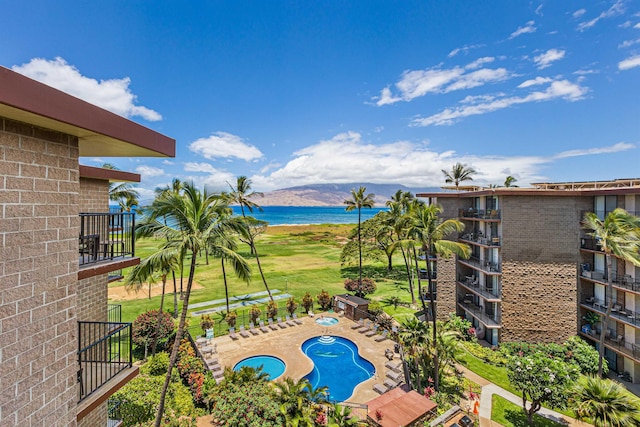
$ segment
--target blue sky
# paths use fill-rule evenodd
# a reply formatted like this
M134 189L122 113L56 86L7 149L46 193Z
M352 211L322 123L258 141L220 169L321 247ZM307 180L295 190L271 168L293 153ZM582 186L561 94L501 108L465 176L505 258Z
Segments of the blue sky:
M222 188L240 174L251 177L255 189L264 191L303 184L367 182L401 184L417 188L443 185L442 171L458 161L477 169L477 184L501 184L507 175L514 175L521 186L540 181L575 181L638 177L640 130L640 3L628 0L578 1L363 1L351 2L249 1L209 2L131 1L86 2L62 1L3 2L3 24L0 28L0 64L65 91L177 139L176 159L83 158L83 164L98 165L107 162L142 175L141 192L146 196L175 177Z

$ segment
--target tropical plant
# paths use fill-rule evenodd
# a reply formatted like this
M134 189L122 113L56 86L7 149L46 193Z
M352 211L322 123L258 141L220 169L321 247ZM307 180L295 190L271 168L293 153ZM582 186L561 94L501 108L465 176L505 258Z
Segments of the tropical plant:
M348 406L344 406L336 404L330 412L330 416L329 421L327 425L329 427L362 427L367 426L367 423L361 420L357 417L352 414L352 409Z
M317 296L317 301L322 311L326 311L330 308L332 304L332 300L331 296L328 292L323 289L322 289L320 293Z
M171 354L169 367L162 390L160 402L154 426L160 427L163 417L166 395L171 378L170 373L177 360L179 344L183 336L187 319L188 305L196 269L197 254L208 247L217 235L224 234L227 230L219 226L219 220L227 215L228 205L217 195L208 192L206 188L201 192L191 183L185 183L181 193L165 192L156 197L145 218L139 226L137 232L140 237L160 237L164 242L160 251L176 251L182 255L189 254L191 258L187 286L183 299L183 305L175 341ZM166 223L160 222L162 218Z
M577 386L572 399L577 419L592 422L597 427L632 427L640 425L640 406L636 399L632 398L623 386L616 382L607 379L591 376Z
M309 292L306 292L302 300L302 305L306 313L307 313L313 309L314 300L313 299Z
M600 321L600 317L597 313L590 311L588 311L584 316L583 314L582 318L589 326L593 328L594 325Z
M352 189L351 192L351 199L344 200L344 202L347 206L345 210L349 212L356 210L358 211L358 237L359 259L359 283L362 283L362 253L361 230L361 212L362 208L373 208L375 203L375 195L371 193L365 195L366 187L360 186L358 190Z
M429 348L431 347L428 324L420 321L414 317L404 319L400 324L399 339L403 349L404 361L411 367L408 371L409 375L407 382L420 393L422 392L423 378L431 377L431 367L429 353Z
M249 314L250 322L257 324L259 319L262 312L260 308L255 305L254 305L249 309Z
M155 343L165 343L172 334L175 326L171 317L167 312L161 313L157 310L150 310L139 315L134 321L132 327L132 340L134 344L144 348L144 357L146 360L149 347Z
M578 379L578 370L572 365L549 357L545 354L539 352L529 356L522 357L512 356L507 364L507 373L510 384L521 392L523 409L526 414L529 425L533 426L533 415L541 409L543 405L559 409L564 409L571 394L571 387Z
M363 298L367 295L376 292L376 285L372 278L365 277L358 280L350 279L349 278L345 280L344 285L345 289L350 292L354 292L356 296Z
M446 183L453 183L457 190L459 187L459 183L465 181L469 180L473 180L473 175L477 173L472 167L468 167L458 162L454 165L450 171L445 170L443 169L442 171L444 175Z
M138 201L139 193L131 183L127 182L119 182L121 183L109 182L109 199L112 201L117 202L123 211L130 212L132 207L136 206L140 203ZM119 170L116 166L110 163L104 163L101 168L112 170Z
M463 223L455 219L448 219L443 221L438 217L442 211L442 207L436 204L427 206L423 206L413 211L412 226L409 233L420 244L425 256L425 260L428 284L428 290L432 321L432 345L434 345L433 361L434 367L434 389L439 392L439 363L437 349L435 349L437 333L437 318L431 260L437 257L448 258L454 255L467 259L471 253L470 247L466 244L446 239L452 234L462 232L465 227ZM426 319L427 309L422 292L420 281L418 281L419 293Z
M612 256L631 262L636 266L640 268L640 218L630 214L623 209L617 208L605 216L604 221L599 219L595 213L589 212L585 214L582 226L584 230L589 230L588 234L598 241L601 249L604 253L605 257L607 284L607 308L602 321L603 329L600 335L599 346L599 377L603 374L604 343L607 325L612 311L614 290L612 272Z
M313 388L310 382L305 378L296 381L289 377L275 384L275 386L281 406L281 413L285 416L286 424L293 426L307 426L311 427L315 426L315 421L316 415L312 405L326 403L328 402L328 391L327 387Z
M267 304L266 309L267 317L270 318L274 319L277 317L278 311L278 307L277 303L273 300L270 300Z
M228 312L225 318L225 320L229 326L231 328L235 327L237 319L237 315L236 311L232 311Z
M507 176L504 183L504 187L519 187L514 183L518 181L516 178L510 175L508 176Z
M266 222L258 220L252 217L246 216L245 207L251 214L255 208L262 212L262 208L250 199L257 196L263 197L263 193L257 192L251 190L252 181L245 176L239 176L236 180L236 185L228 184L231 191L225 194L226 199L231 203L236 203L240 206L242 215L246 225L245 233L240 234L243 241L249 245L251 253L255 257L259 272L266 290L271 300L273 301L273 297L265 277L260 261L259 255L255 243L256 237L266 229Z
M206 330L209 329L213 328L214 324L214 320L207 314L205 314L201 317L200 322L200 326L202 330L202 331L206 333Z
M286 303L286 309L289 314L292 315L294 314L298 307L298 303L296 302L294 297L293 296L289 298Z

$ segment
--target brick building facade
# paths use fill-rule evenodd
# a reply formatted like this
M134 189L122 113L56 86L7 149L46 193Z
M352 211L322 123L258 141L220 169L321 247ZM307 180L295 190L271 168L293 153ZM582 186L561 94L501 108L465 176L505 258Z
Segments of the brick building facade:
M108 215L108 184L110 180L139 180L135 174L79 166L79 156L174 156L175 141L125 119L6 69L0 68L0 288L0 426L44 426L107 425L107 397L137 374L137 368L124 364L118 375L95 380L82 366L80 346L85 345L98 356L104 356L112 349L95 346L95 341L79 339L80 330L88 325L98 325L103 337L124 331L125 327L107 321L107 281L110 272L139 262L132 251L114 253L114 231L103 235L82 236L82 222L79 214L86 212L95 216Z

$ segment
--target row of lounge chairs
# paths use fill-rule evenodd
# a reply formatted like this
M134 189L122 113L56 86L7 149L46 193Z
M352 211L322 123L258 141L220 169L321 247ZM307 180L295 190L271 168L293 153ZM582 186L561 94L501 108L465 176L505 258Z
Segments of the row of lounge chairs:
M404 381L404 375L402 371L402 362L390 360L384 365L388 369L383 384L377 383L373 385L373 390L381 394L401 385Z
M241 325L237 334L233 327L229 329L229 335L234 341L239 339L238 333L242 338L248 338L252 335L259 335L261 332L266 333L270 332L270 329L275 331L281 329L300 325L304 322L294 313L292 318L288 314L284 320L279 316L275 322L272 318L268 318L268 328L265 324L263 320L260 320L259 325L256 326L253 322L250 322L248 332L243 325Z
M389 331L385 330L381 330L381 334L378 334L379 330L379 325L369 320L365 321L361 318L355 325L351 326L351 329L356 330L361 333L368 337L375 337L375 342L381 342L387 339Z

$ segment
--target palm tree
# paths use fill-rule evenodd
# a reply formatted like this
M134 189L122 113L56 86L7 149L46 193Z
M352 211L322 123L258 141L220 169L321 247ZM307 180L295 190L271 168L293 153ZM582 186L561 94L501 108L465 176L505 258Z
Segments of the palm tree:
M354 427L365 426L368 425L357 417L352 415L352 411L351 407L337 404L333 407L328 427Z
M585 383L578 386L574 395L575 406L575 410L578 420L588 420L593 422L596 427L633 427L640 424L640 408L623 386L616 382L610 380L597 377L588 377Z
M448 258L454 255L465 258L470 257L471 251L469 245L445 239L452 234L462 232L465 227L463 223L455 219L449 219L442 221L439 216L443 209L438 205L432 204L418 209L414 212L413 225L410 234L414 236L415 240L421 244L425 257L432 322L432 328L434 351L434 389L439 392L439 369L438 354L436 346L437 334L436 307L434 295L434 288L432 278L431 260L437 257ZM425 316L427 315L427 310L421 289L420 282L418 282L420 299L421 299Z
M266 222L258 220L252 217L247 217L245 211L245 206L250 213L255 209L262 211L261 207L250 199L257 196L263 196L263 193L259 192L251 191L251 180L244 176L237 177L235 188L231 183L227 183L232 191L224 195L230 203L236 203L240 206L243 218L247 225L246 232L242 236L250 248L251 253L255 256L256 261L261 278L271 301L274 300L263 271L255 244L255 240L256 236L262 233L266 227Z
M281 382L275 383L276 391L278 392L281 405L281 412L285 416L287 426L307 426L311 427L315 425L314 420L314 411L312 411L312 404L321 404L327 402L328 394L328 387L321 387L314 389L310 382L305 378L296 381L288 377Z
M138 200L139 194L132 184L127 182L115 183L109 182L109 199L119 204L123 211L130 212L131 208L139 204ZM116 166L110 163L104 163L102 166L103 169L115 170L119 170Z
M362 281L362 255L361 232L361 208L373 208L375 203L375 195L371 193L365 195L366 187L360 186L358 190L352 189L351 194L352 198L344 200L344 202L347 206L345 211L350 212L356 209L358 210L358 239L359 261L359 288L361 287Z
M507 176L504 183L504 187L519 187L514 183L518 181L516 178L510 175L508 176Z
M160 305L156 325L156 332L152 343L151 350L152 356L155 356L158 334L163 311L167 276L174 271L177 267L179 256L178 252L174 250L161 250L154 253L134 267L132 269L125 279L125 287L131 286L132 284L145 282L149 282L149 292L155 275L158 274L162 282L162 291Z
M401 327L399 335L399 340L402 345L404 350L403 357L404 372L407 383L411 388L417 389L420 394L422 391L422 374L428 375L427 371L421 369L421 360L427 360L425 353L431 345L429 335L429 328L427 323L419 321L414 317L410 317L401 322ZM411 377L410 372L416 372L415 383ZM407 364L407 359L412 365L414 369L408 369Z
M602 329L599 344L599 368L598 373L601 377L603 373L604 344L606 328L611 312L613 304L612 256L631 262L636 266L640 266L640 218L630 214L623 209L617 208L605 216L604 221L600 220L594 212L585 213L582 226L586 230L591 230L587 234L597 240L605 256L608 301L606 312L602 321Z
M191 183L186 183L181 193L177 194L170 192L163 193L156 198L148 215L139 227L138 234L143 237L159 236L166 241L160 250L167 251L175 251L181 254L189 254L191 258L187 286L183 300L183 306L164 384L162 389L158 411L156 415L155 427L160 427L162 419L168 387L171 380L171 373L177 359L178 351L185 329L189 300L196 268L197 254L208 246L213 238L221 231L217 223L221 216L221 211L228 208L219 195L209 193L206 188L201 192ZM161 218L166 219L167 225L157 220Z
M469 180L473 180L472 175L476 174L476 170L471 167L468 167L458 162L452 167L451 171L442 170L445 178L445 183L454 183L457 191L460 184L458 183Z

